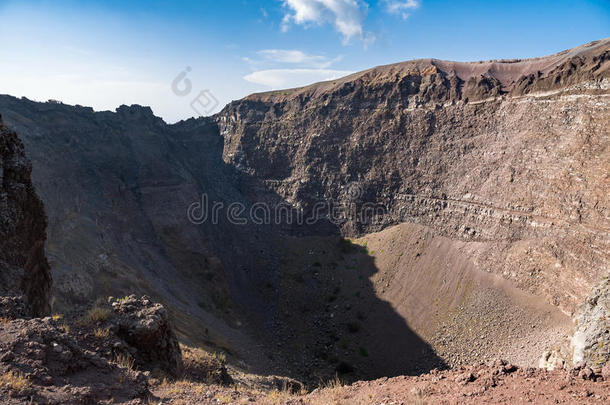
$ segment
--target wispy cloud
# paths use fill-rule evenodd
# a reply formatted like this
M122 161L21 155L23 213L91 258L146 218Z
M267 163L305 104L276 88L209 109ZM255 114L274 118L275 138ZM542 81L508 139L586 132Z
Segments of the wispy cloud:
M343 42L348 43L353 37L361 40L366 44L370 44L374 39L373 35L364 31L363 26L368 10L368 4L362 0L282 0L284 6L287 11L283 19L282 29L285 31L289 29L290 25L294 24L306 26L311 25L317 25L332 24L337 31L343 35Z
M388 13L393 14L401 15L403 19L407 19L410 15L409 11L413 10L419 7L422 1L418 0L382 0L386 5L386 9Z
M275 67L288 64L293 65L298 65L303 68L328 68L333 64L341 60L342 55L332 59L325 56L308 54L299 50L271 49L256 51L257 59L247 58L249 57L243 58L255 68L268 67Z
M271 69L254 72L245 76L244 79L249 82L266 86L273 90L288 88L300 87L317 82L330 80L334 80L352 73L352 71L335 70L327 69Z
M274 49L265 49L256 52L256 57L251 58L245 57L244 60L249 63L254 72L243 77L246 81L275 89L301 87L316 82L335 79L353 73L352 71L333 69L329 69L332 65L341 60L342 56L331 58L321 55L309 54L300 50Z

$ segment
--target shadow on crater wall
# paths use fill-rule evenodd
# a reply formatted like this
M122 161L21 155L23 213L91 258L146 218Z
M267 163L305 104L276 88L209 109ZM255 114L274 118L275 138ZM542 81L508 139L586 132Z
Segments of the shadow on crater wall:
M425 342L418 337L388 303L378 298L369 278L378 271L366 247L354 245L341 238L338 227L324 220L310 226L236 224L220 214L218 221L194 224L186 217L187 208L206 194L210 202L241 203L247 210L262 197L269 206L285 203L278 195L267 190L264 184L222 161L223 139L214 121L206 118L167 125L142 106L122 107L116 112L94 112L88 108L34 102L1 96L0 109L8 125L20 134L33 165L33 179L49 216L49 240L48 251L56 283L54 293L57 306L87 305L97 298L111 295L148 294L168 305L180 334L187 343L221 347L247 362L250 370L262 374L283 374L315 383L340 373L345 380L420 373L444 365Z

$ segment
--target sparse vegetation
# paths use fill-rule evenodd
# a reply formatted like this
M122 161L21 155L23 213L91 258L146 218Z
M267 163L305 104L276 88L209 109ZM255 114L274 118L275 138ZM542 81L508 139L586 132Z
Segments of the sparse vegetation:
M103 308L98 306L94 306L91 310L89 310L87 314L87 318L90 322L95 323L103 322L105 321L109 318L110 314L110 310L106 308Z
M114 363L118 365L120 367L128 369L134 371L136 370L135 363L135 359L132 357L128 355L122 354L118 354L114 359Z
M108 328L96 328L94 331L94 336L98 338L105 338L109 336L110 332Z
M283 404L292 397L292 394L286 389L282 390L276 390L270 391L265 399L266 401L265 403L276 405Z
M211 355L223 364L226 364L226 354L223 352L215 352Z
M334 378L328 380L323 384L322 388L327 389L334 389L343 387L343 383L340 379L338 375L339 374L335 374Z
M6 387L11 390L15 391L19 393L24 393L31 389L32 385L30 381L20 372L14 372L10 371L0 376L0 385Z
M216 398L217 401L224 404L228 404L232 402L232 400L233 400L231 396L226 394L220 394L222 395L218 395Z

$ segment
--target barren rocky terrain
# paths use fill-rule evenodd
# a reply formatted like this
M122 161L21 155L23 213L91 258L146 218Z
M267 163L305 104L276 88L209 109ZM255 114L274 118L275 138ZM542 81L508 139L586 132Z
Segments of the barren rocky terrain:
M8 403L296 403L604 402L608 400L608 276L610 272L610 40L606 39L538 59L462 63L426 59L379 67L333 81L285 91L256 94L231 103L217 115L168 125L143 106L122 106L114 112L0 96L1 129L0 142L0 305L0 392ZM239 221L227 214L236 202L242 209ZM211 209L214 204L222 205L216 217Z

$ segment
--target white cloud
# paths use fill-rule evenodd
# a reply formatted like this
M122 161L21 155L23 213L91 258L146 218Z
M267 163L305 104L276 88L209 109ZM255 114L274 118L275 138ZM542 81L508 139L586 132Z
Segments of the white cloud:
M292 64L297 64L301 67L322 68L327 68L342 58L341 56L331 59L325 56L308 54L299 50L267 49L259 51L256 54L261 58L257 60L253 60L249 58L243 58L249 63L256 66L265 65Z
M353 73L352 71L347 71L324 69L270 69L254 72L243 77L244 79L252 83L263 85L269 87L273 90L288 88L300 87L317 82L337 79Z
M285 8L289 11L284 17L282 26L283 30L287 30L291 23L299 25L315 25L332 24L336 30L342 34L344 43L348 43L350 39L355 38L370 42L372 37L363 31L363 23L368 11L368 4L361 0L282 0Z
M386 5L386 10L391 14L397 14L401 15L403 19L407 19L410 14L406 11L415 9L420 6L421 2L420 0L383 0Z

